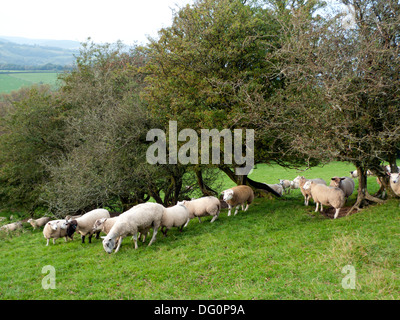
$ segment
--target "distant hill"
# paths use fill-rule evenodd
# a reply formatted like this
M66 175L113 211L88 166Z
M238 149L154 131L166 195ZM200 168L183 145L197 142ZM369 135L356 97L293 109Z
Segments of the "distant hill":
M67 66L72 65L74 61L74 55L78 54L78 50L79 46L75 47L75 49L66 49L65 47L68 46L73 47L73 44L68 41L59 41L47 40L47 42L43 41L42 43L47 43L48 45L26 44L12 42L7 39L0 38L0 65L10 65L33 66L40 66L49 64ZM51 44L54 45L63 45L64 47L48 46Z
M80 48L81 44L80 42L71 40L60 40L38 39L33 39L21 37L17 37L1 36L0 34L0 40L4 40L18 44L35 45L51 47L55 47L70 50L77 50Z

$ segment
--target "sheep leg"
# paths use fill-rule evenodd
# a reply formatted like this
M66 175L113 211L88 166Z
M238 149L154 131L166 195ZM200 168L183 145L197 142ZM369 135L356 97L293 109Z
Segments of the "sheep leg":
M318 212L319 203L317 201L316 203L316 207L315 212Z
M85 236L81 235L82 244L83 243L85 243ZM89 238L89 242L90 244L90 240Z
M214 215L214 216L211 221L211 223L215 221L218 217L218 214Z
M119 236L117 248L116 247L115 252L116 254L119 250L123 239L122 235L120 238Z
M198 217L199 223L201 223L201 221L200 217Z
M158 230L158 226L157 229L155 226L153 229L153 235L150 242L148 246L150 246L153 242L154 241L156 240L156 235Z
M137 234L135 234L132 236L133 242L134 240L134 245L135 249L138 249L137 240Z
M249 204L247 204L245 210L244 208L245 213L248 209L249 208Z
M340 208L337 208L335 213L334 218L335 220L337 218L339 214Z
M229 207L228 216L232 215L231 214L231 211L232 207L229 203L228 205Z
M239 210L240 205L239 204L236 208L234 216L235 215L236 216Z
M96 234L95 238L98 239L100 238L100 232L99 230Z
M49 239L48 237L46 246L50 245L49 244L50 237Z
M183 226L186 227L187 227L188 224L190 220L190 219L189 217L185 225Z

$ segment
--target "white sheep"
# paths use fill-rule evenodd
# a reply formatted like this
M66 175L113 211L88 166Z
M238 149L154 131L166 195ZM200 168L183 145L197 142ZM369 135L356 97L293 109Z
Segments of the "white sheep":
M221 192L223 195L223 200L227 203L229 207L228 216L230 216L232 207L236 206L235 215L238 213L240 205L242 206L242 210L247 211L249 206L254 199L254 193L251 187L244 185L239 185L223 191ZM244 204L247 203L245 210L244 208Z
M276 192L281 196L283 195L284 188L283 187L281 184L264 184L266 185L272 189Z
M42 217L38 219L36 219L30 218L27 222L31 224L34 230L39 227L41 227L45 225L46 223L50 221L50 217Z
M102 232L103 232L107 235L115 223L118 217L114 217L112 218L105 218L97 219L94 224L93 227L93 233Z
M76 219L67 221L69 222L67 232L69 237L76 231L81 234L82 243L86 242L85 241L85 236L89 234L89 243L91 243L91 238L93 234L93 228L94 224L97 219L106 218L110 218L108 210L104 209L96 209L87 213ZM100 232L96 232L96 238L98 238Z
M351 196L353 192L355 187L355 183L354 180L348 177L338 177L336 176L331 178L330 186L340 188L344 192L346 200Z
M292 181L285 179L277 179L279 180L279 184L282 186L283 190L286 193L284 194L289 193L290 195L290 190L292 185Z
M165 237L169 229L173 227L178 227L181 232L183 228L190 220L188 210L183 202L178 202L175 206L164 209L163 216L161 222L161 230Z
M165 208L161 205L156 203L144 203L135 206L127 211L118 216L117 220L106 237L103 238L103 247L106 252L110 254L115 247L117 240L117 246L115 250L115 253L119 251L123 238L132 234L136 250L138 248L137 241L137 232L146 233L149 228L153 228L153 235L151 240L149 246L155 241L158 228L160 227L163 214Z
M183 204L187 209L189 213L189 219L184 227L186 227L189 221L194 218L197 217L201 224L201 219L199 218L210 215L214 217L210 221L213 222L218 218L220 212L221 206L219 199L213 196L207 196L201 198L195 199L188 201L186 200L182 201Z
M299 189L300 187L300 180L301 176L298 176L292 180L291 183L291 189Z
M345 202L345 196L344 192L340 188L332 187L321 184L316 183L313 181L307 181L303 186L304 189L311 191L311 195L316 205L315 213L318 211L318 205L320 205L320 211L323 212L323 205L329 205L335 208L336 210L334 217L335 220L338 217L340 209L344 206Z
M48 246L50 238L51 239L53 239L53 244L55 244L55 240L62 237L65 237L65 242L67 242L68 237L72 238L73 240L73 236L68 236L67 233L68 222L66 220L62 219L63 220L55 220L47 222L43 230L43 234L44 236L47 240L46 246Z
M358 171L356 170L352 171L350 171L351 178L353 178L353 179L358 177ZM373 174L373 172L372 171L368 169L367 172L367 176L372 176Z
M311 191L306 189L304 189L304 184L308 181L312 181L318 184L321 184L326 185L326 181L320 178L311 179L307 179L303 176L302 175L299 179L299 183L301 192L302 193L305 200L306 201L304 203L307 207L309 203L309 199L311 198Z
M398 196L400 196L400 173L387 173L390 177L390 185L394 193Z
M1 231L8 231L6 232L14 231L18 229L21 229L23 226L21 221L18 221L13 223L7 224L5 225L0 228Z

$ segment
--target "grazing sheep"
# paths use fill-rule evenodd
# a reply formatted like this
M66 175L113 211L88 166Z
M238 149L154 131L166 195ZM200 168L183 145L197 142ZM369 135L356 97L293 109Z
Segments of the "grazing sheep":
M180 232L181 232L184 226L190 221L188 208L187 210L183 202L178 202L175 206L164 209L163 216L161 222L161 230L165 237L169 229L173 227L178 227Z
M334 217L335 220L338 216L340 209L344 206L345 202L345 196L344 192L340 188L332 187L317 183L313 181L307 181L303 186L304 189L311 191L311 195L316 205L315 213L318 211L318 206L320 203L320 211L323 212L323 205L329 205L335 208L336 210Z
M153 235L151 240L149 246L155 241L158 228L160 227L163 214L165 208L161 205L156 203L144 203L135 206L127 211L118 216L117 220L106 237L103 238L103 247L106 252L110 254L114 249L116 244L116 240L118 239L115 253L119 251L123 238L132 234L136 250L138 248L137 243L137 233L139 232L144 233L151 228L153 228Z
M223 198L229 206L228 216L232 215L231 214L231 209L236 206L235 215L238 213L240 205L241 207L242 205L242 210L247 211L249 206L252 202L254 199L254 193L251 187L244 185L239 185L221 192L224 196ZM244 208L244 204L247 203L245 210Z
M321 184L326 185L326 184L325 180L319 178L311 179L307 179L303 176L302 175L299 179L299 183L301 192L303 194L305 201L304 203L307 207L309 203L309 199L311 198L311 191L306 189L304 189L304 184L308 181L313 181L318 184Z
M16 222L8 224L5 225L0 228L1 231L9 231L7 232L18 230L16 229L21 229L23 226L21 221L17 221L19 222Z
M398 196L400 196L400 173L387 173L390 177L390 185L394 193Z
M282 187L284 192L286 193L284 194L289 193L290 195L291 184L292 186L292 181L285 179L279 179L279 183Z
M62 219L63 220L57 220L49 221L45 226L43 230L43 234L47 241L46 245L47 247L51 238L53 239L53 244L55 244L55 240L62 237L65 237L65 242L67 242L68 237L72 238L73 240L73 236L68 236L67 233L68 222L66 220Z
M283 195L283 190L284 192L283 186L280 184L265 184L268 186L276 192L281 196Z
M35 219L30 218L27 222L31 224L34 230L39 227L41 227L45 225L46 223L50 221L50 217L42 217L40 218L35 220Z
M335 187L342 189L345 195L346 201L351 196L353 192L355 187L355 183L354 180L348 177L340 177L334 176L336 177L331 178L330 186Z
M89 234L89 243L91 243L91 238L93 234L93 228L94 224L97 219L106 218L110 218L108 210L104 209L95 209L85 214L79 218L72 220L68 220L68 227L67 232L69 237L76 231L81 234L82 243L86 242L85 241L85 236ZM96 232L96 238L98 238L100 231Z
M208 216L209 215L214 217L210 221L213 222L218 218L220 212L221 206L219 199L213 196L208 196L197 199L195 199L188 201L184 200L182 203L187 209L189 213L189 219L184 227L186 227L189 221L196 216L201 224L201 221L200 217Z

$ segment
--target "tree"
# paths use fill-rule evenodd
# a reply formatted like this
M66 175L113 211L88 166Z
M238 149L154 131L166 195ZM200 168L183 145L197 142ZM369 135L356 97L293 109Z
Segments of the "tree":
M49 174L43 162L44 156L48 159L54 159L63 153L62 141L64 137L63 132L64 125L60 117L63 111L57 100L56 96L50 91L48 86L34 87L29 90L23 90L17 95L11 107L5 113L0 124L3 132L0 136L0 206L5 207L24 210L32 214L36 208L44 205L40 197L45 184L48 180Z
M342 16L338 15L324 19L316 15L311 16L299 6L290 9L290 19L282 19L278 17L284 32L283 40L267 58L276 69L270 76L279 75L284 81L284 86L278 90L272 99L267 100L259 95L253 95L248 100L248 110L256 111L254 118L259 125L279 129L286 129L287 141L292 141L291 150L325 160L335 159L352 162L356 167L359 175L358 197L353 209L358 209L370 202L380 202L380 200L370 195L366 189L367 170L371 169L377 172L382 172L380 165L382 161L389 160L394 165L394 155L399 145L400 116L398 88L399 84L399 4L390 0L386 5L379 1L344 1L354 8L355 18L353 27L344 26Z
M267 47L276 42L279 30L275 20L270 19L269 10L237 0L197 0L193 5L182 8L175 14L172 27L160 29L159 39L152 39L146 50L148 62L144 70L147 76L145 80L147 84L144 97L152 110L163 118L165 128L169 120L176 120L180 127L195 129L199 135L201 129L228 129L245 128L242 120L244 103L240 93L243 86L253 91L262 91L264 95L269 95L279 84L280 78L269 79L265 76L269 65L265 58ZM237 183L247 183L255 185L252 180L237 176L228 163L218 167ZM269 148L275 139L262 135L257 141L259 150ZM273 158L263 156L261 160L270 160ZM205 167L197 167L199 173ZM256 187L265 187L259 183Z

